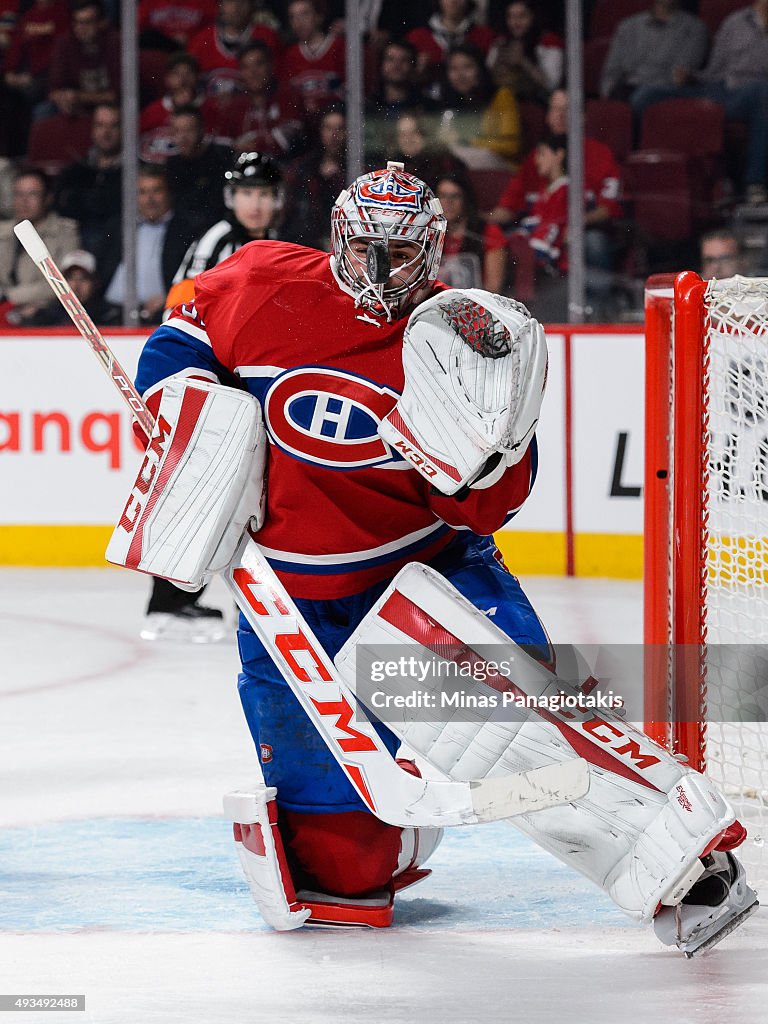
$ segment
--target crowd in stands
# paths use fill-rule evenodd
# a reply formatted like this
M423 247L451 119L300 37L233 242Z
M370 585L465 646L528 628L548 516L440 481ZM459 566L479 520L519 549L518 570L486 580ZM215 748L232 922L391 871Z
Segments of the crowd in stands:
M361 3L365 26L365 154L369 169L393 158L434 187L446 211L448 233L441 276L456 286L482 286L516 295L550 321L566 316L568 162L563 0L411 0L407 3ZM167 294L193 242L221 223L235 224L224 184L240 153L259 153L279 172L268 236L327 249L330 207L346 181L344 0L139 0L140 59L138 281L142 320L156 324L167 307ZM700 236L725 227L737 204L762 205L768 197L768 0L584 0L586 258L589 299L599 316L631 315L632 284L650 272L697 264ZM50 322L47 288L22 257L10 228L20 218L29 217L105 323L115 323L124 293L122 257L119 3L115 0L0 0L0 178L9 189L0 193L0 325Z

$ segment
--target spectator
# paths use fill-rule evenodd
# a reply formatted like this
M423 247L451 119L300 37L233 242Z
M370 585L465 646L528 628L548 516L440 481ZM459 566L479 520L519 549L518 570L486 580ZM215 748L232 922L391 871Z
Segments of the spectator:
M0 157L0 219L9 218L13 215L13 203L14 165L12 161L6 157Z
M171 120L173 113L182 108L201 105L202 100L198 93L199 67L197 60L188 53L180 52L169 56L164 78L165 92L163 96L147 105L141 112L139 125L141 158L146 162L162 163L177 152L173 139Z
M438 143L428 129L427 120L420 112L406 112L399 117L395 125L392 145L387 150L388 158L403 162L406 170L422 180L431 184L444 174L466 174L467 168L463 161L454 156L448 148Z
M57 263L66 253L81 246L76 222L62 217L52 210L53 198L51 187L46 175L42 171L29 169L20 171L14 183L13 198L13 219L0 223L0 303L2 307L0 319L9 317L6 322L18 322L32 315L48 303L51 294L49 286L34 263L27 256L13 232L14 225L21 220L29 220L34 225Z
M385 45L381 53L378 79L379 85L378 92L367 101L367 114L383 120L394 120L404 110L412 110L424 106L425 99L418 85L417 74L417 52L413 45L404 41L393 40Z
M332 106L320 114L317 126L317 143L309 153L300 161L295 169L289 205L290 217L285 229L285 238L320 249L330 250L329 232L330 212L337 197L346 184L346 119L344 110L339 106Z
M716 33L710 58L705 69L697 74L679 76L686 81L691 79L719 83L728 89L735 89L756 82L768 82L768 0L756 0L751 5L740 9L725 18Z
M645 108L655 102L672 97L709 99L721 105L727 119L746 122L749 129L744 180L747 203L764 203L768 197L765 180L768 170L768 0L757 0L751 6L740 9L726 18L716 34L709 60L705 68L697 72L678 66L673 73L675 86L645 89L643 103Z
M438 100L445 109L440 124L439 139L471 168L484 168L495 167L512 169L519 154L521 137L519 112L514 95L505 86L496 90L478 49L463 43L451 51L447 57L444 80L439 91Z
M476 23L474 0L435 0L434 11L426 27L416 28L407 33L406 39L417 49L417 71L424 81L432 81L450 51L465 43L476 47L486 57L495 37L493 32L485 26Z
M99 293L99 283L96 267L96 259L92 253L84 250L76 250L65 255L59 264L59 268L75 294L95 324L102 326L114 326L122 323L122 310L118 306L108 303ZM24 321L24 325L30 327L48 327L71 326L71 318L58 299L54 298L32 316Z
M19 0L0 0L0 63L1 63L10 46L19 16Z
M585 215L587 265L609 271L613 263L613 248L610 232L611 225L622 216L620 171L616 159L608 146L590 137L584 137L584 171L587 208ZM514 226L547 188L547 183L538 170L538 158L535 149L526 158L517 174L512 177L497 206L486 218L491 222L506 227ZM568 101L567 91L560 89L552 92L546 116L547 128L553 136L565 135L567 131Z
M723 279L732 277L738 274L749 276L742 244L734 232L727 228L720 228L706 233L700 238L700 254L701 276L705 281L714 278Z
M66 115L89 113L99 104L117 102L120 90L120 34L111 28L105 16L102 0L75 0L72 7L72 30L58 39L53 49L49 81L49 98L57 110Z
M165 168L154 165L142 165L139 170L137 199L138 211L136 268L140 319L145 323L159 323L174 275L192 241L199 232L200 222L184 210L174 211ZM122 226L120 217L110 220L99 252L95 253L102 278L106 285L105 297L108 302L123 306L125 298L125 269L122 260Z
M219 96L241 90L242 82L238 61L240 53L246 45L256 39L266 42L277 59L281 49L279 37L273 29L257 20L254 13L253 0L218 0L217 17L213 25L203 29L193 37L188 47L190 54L197 59L203 76L206 96Z
M316 0L289 0L287 11L290 29L297 42L287 48L279 67L279 75L281 84L301 96L304 112L309 119L342 97L345 74L345 45L343 39L325 31L323 15Z
M512 293L538 311L534 315L556 320L566 319L566 292L564 281L568 266L566 238L568 218L567 137L563 135L550 135L536 147L535 156L538 174L546 184L521 220L512 240L511 249L515 258L516 272Z
M564 62L564 41L553 33L543 33L537 23L534 6L529 0L513 0L505 8L505 30L503 36L494 42L488 55L487 63L497 85L508 87L518 100L529 100L546 103L550 93L562 83Z
M435 193L442 204L447 223L442 260L438 277L447 285L458 288L482 288L495 293L503 293L507 274L507 240L500 228L494 225L484 225L478 214L471 186L460 175L441 175L434 183Z
M58 179L56 204L60 214L78 221L83 246L90 251L98 248L108 219L120 213L122 201L121 185L122 179L121 119L119 108L112 104L100 104L94 109L92 121L92 146L85 160L79 161L64 168Z
M62 0L34 0L33 5L26 10L16 26L4 64L6 85L22 98L29 111L48 95L48 75L54 43L57 37L66 33L70 23L69 6Z
M403 113L434 108L435 104L425 98L417 83L416 50L410 43L395 40L386 44L381 53L378 76L379 90L366 103L366 152L385 153L387 132Z
M221 186L225 173L232 165L232 153L230 148L211 142L206 136L202 111L196 107L190 106L176 111L171 116L172 136L176 153L169 158L166 163L168 181L175 207L181 210L193 211L209 225L224 214Z
M565 237L568 217L568 181L566 170L567 137L563 135L550 135L538 145L535 152L537 169L540 176L546 183L546 187L538 196L520 222L518 231L526 236L537 257L537 264L548 271L564 274L568 265Z
M627 18L620 22L612 39L602 72L601 96L629 101L639 116L648 104L655 101L654 96L658 87L670 87L684 72L693 72L701 66L707 51L708 38L706 26L699 18L679 9L678 0L655 0L650 9Z
M243 152L257 152L282 159L289 159L297 155L305 146L305 131L302 105L299 97L279 88L274 72L274 60L271 49L262 41L256 40L245 47L240 55L239 65L245 93L207 99L202 106L206 124L216 127L216 137Z
M140 0L138 7L139 44L141 48L175 51L185 49L193 37L199 32L213 24L216 16L216 0L174 0L173 4L164 0Z

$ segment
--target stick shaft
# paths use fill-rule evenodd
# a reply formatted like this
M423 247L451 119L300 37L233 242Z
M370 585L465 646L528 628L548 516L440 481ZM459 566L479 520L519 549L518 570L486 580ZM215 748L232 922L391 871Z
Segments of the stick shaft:
M38 267L80 334L95 354L130 408L135 418L147 436L151 436L154 425L154 420L146 405L89 315L56 264L33 225L28 221L23 221L14 228L17 238Z

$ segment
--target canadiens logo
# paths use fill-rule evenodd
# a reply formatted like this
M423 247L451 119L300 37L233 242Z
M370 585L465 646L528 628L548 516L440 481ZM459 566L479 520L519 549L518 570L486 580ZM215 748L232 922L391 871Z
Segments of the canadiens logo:
M396 392L350 373L321 367L305 367L285 372L276 378L267 392L264 405L266 424L272 438L279 447L296 458L335 469L353 469L400 460L377 433L379 423L392 408L398 397Z
M271 761L273 757L273 749L270 744L264 743L260 743L260 755L262 763L267 763Z
M423 194L423 189L420 184L409 182L391 175L387 175L373 181L368 181L361 184L358 189L358 201L365 206L375 206L381 208L411 211L418 213L421 209L421 202Z

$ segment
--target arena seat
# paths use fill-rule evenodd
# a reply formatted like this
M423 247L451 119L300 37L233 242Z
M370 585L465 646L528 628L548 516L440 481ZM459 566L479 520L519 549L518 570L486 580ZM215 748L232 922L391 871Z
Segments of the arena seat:
M645 150L632 153L628 156L625 166L627 195L632 205L632 214L637 230L644 238L656 241L681 241L690 237L693 229L693 203L688 159L684 153L659 150Z
M534 101L518 101L518 105L523 139L522 151L523 155L534 148L548 132L546 124L546 111L543 105Z
M662 149L681 152L693 157L704 157L720 155L723 149L725 116L722 106L707 99L673 98L656 103L646 109L642 119L640 138L640 149Z
M583 47L583 61L584 91L586 97L598 97L600 93L600 85L603 67L610 45L610 38L600 37L586 41Z
M746 0L699 0L698 9L698 15L706 25L711 35L716 33L724 19L736 11L747 6Z
M668 99L647 108L642 119L640 138L640 150L661 150L680 153L687 158L691 167L696 169L690 178L695 222L700 226L708 223L712 218L713 205L720 198L724 176L725 124L724 109L718 104L706 99Z
M513 172L503 169L470 169L469 175L478 210L482 212L487 212L494 208L507 185Z
M618 100L590 99L585 103L584 118L584 134L609 146L619 162L623 163L632 149L633 141L633 121L631 107L626 103Z
M55 176L67 165L85 157L91 145L91 119L90 115L70 116L59 114L35 121L31 125L27 150L27 163Z
M649 0L596 0L591 14L589 28L589 39L612 36L619 23L626 18L650 8Z

